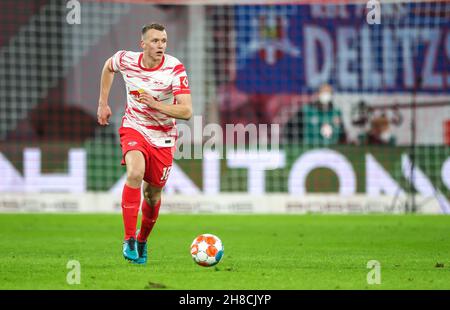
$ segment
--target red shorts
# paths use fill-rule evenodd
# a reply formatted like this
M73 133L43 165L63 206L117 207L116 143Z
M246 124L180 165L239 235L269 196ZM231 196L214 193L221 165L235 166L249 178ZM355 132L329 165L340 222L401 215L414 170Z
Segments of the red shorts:
M138 150L144 155L145 161L145 168L144 181L155 187L164 187L167 181L172 165L175 147L157 147L153 146L148 142L145 139L139 132L131 128L125 127L121 127L119 130L120 138L120 142L123 154L121 164L125 166L125 155L132 150Z

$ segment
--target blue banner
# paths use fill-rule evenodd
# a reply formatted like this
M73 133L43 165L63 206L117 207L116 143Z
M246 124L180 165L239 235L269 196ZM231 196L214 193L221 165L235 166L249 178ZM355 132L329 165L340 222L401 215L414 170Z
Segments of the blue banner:
M443 2L434 3L416 3L382 4L378 23L370 23L367 16L372 12L363 5L290 5L268 6L235 6L236 49L236 86L242 91L249 93L273 94L282 93L311 93L324 83L330 83L336 91L382 93L416 91L430 93L450 93L450 19L444 15L450 8L450 4Z

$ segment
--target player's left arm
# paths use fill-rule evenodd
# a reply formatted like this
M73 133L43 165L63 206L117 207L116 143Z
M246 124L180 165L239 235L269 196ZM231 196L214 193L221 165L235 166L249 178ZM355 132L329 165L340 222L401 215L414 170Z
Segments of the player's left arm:
M192 116L192 99L190 94L179 94L175 96L177 104L170 105L162 103L157 101L149 94L144 92L145 93L141 93L139 98L141 102L153 109L172 117L179 119L189 120Z

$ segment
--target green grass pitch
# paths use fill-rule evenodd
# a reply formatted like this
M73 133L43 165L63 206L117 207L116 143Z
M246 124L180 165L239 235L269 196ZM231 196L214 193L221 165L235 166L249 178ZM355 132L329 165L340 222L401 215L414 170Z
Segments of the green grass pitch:
M444 216L331 215L174 215L162 214L149 240L149 263L144 266L129 264L122 258L122 220L120 214L0 214L0 289L229 289L417 289L450 289L450 217ZM225 246L225 256L218 265L208 268L197 266L190 257L189 247L193 239L200 233L213 233L221 238ZM79 260L81 268L81 284L69 285L66 281L68 260ZM367 280L368 260L378 260L381 265L381 284L368 285Z

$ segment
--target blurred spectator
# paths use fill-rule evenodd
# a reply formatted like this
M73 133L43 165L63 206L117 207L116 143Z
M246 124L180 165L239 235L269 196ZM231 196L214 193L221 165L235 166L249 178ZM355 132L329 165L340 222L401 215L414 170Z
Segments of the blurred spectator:
M341 143L346 143L346 135L340 109L334 106L332 99L333 97L333 90L330 85L325 84L320 87L317 95L317 99L310 103L302 106L298 111L286 124L284 130L284 137L286 142L291 143L298 143L310 145L331 145Z
M394 138L390 129L389 119L384 112L378 116L373 118L370 123L370 129L367 136L368 140L367 139L368 144L394 144L395 142Z
M397 105L393 107L390 114L384 109L377 113L373 108L368 106L364 101L360 101L357 106L352 112L352 124L362 129L362 132L358 136L360 144L383 145L393 145L396 143L396 139L392 131L392 125L398 126L402 123L403 119L399 111Z
M356 144L368 144L367 139L370 128L370 121L373 113L373 109L367 105L367 104L364 100L360 100L357 105L354 105L351 110L351 122L355 129L355 133L357 133L357 139Z
M396 139L392 131L392 125L399 126L402 122L402 117L397 108L396 107L391 111L393 112L391 117L388 117L387 113L388 112L384 111L379 115L372 118L370 124L370 129L368 133L368 144L378 144L391 145L395 145Z
M351 116L352 122L353 125L359 127L365 127L369 120L373 111L372 110L366 103L366 102L362 100L360 101L359 101L357 105L352 108Z

